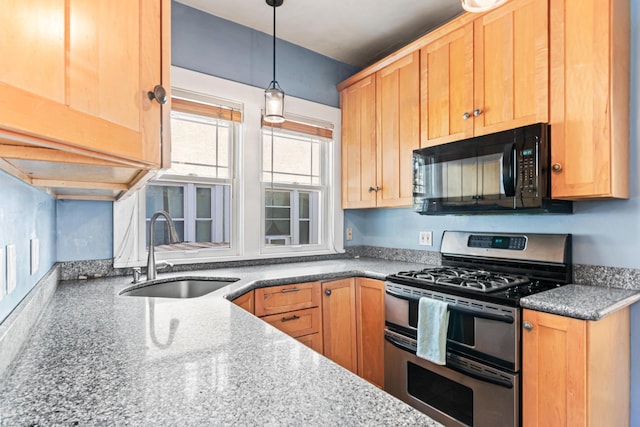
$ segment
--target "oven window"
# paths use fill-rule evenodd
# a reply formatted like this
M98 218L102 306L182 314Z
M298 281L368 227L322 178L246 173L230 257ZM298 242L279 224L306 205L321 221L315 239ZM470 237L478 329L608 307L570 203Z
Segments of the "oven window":
M475 333L474 316L450 310L449 315L449 320L447 338L458 343L471 347L475 347ZM409 325L414 328L417 328L418 314L418 301L409 301Z
M471 347L475 346L474 321L474 316L453 311L450 311L448 328L447 333L447 338L458 343L466 345Z
M408 393L417 399L467 425L473 426L473 391L469 388L448 379L410 362L407 362L407 375Z

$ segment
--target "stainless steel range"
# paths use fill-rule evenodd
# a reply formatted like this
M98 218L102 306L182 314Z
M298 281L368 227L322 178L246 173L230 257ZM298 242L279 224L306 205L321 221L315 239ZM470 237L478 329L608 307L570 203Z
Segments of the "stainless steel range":
M519 298L572 282L571 235L547 234L483 233L444 231L441 246L442 266L413 271L404 271L387 277L386 289L385 370L385 390L448 426L516 426L520 424L521 310L519 306ZM416 356L418 301L423 297L444 301L448 304L449 318L447 333L446 366L438 365Z

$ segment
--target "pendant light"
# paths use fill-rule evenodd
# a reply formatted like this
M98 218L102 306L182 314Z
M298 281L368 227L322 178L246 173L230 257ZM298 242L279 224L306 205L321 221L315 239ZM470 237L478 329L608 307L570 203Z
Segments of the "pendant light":
M488 11L497 7L505 3L508 0L461 0L462 5L463 9L469 12L479 13Z
M271 123L281 123L285 121L284 114L284 98L285 94L276 80L276 8L282 5L284 0L266 0L266 3L273 8L273 79L268 87L265 91L265 98L264 121Z

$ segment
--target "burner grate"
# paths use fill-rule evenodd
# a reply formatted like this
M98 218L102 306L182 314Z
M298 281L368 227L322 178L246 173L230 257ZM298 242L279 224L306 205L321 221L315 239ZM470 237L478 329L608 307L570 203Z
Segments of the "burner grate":
M417 271L398 272L397 276L411 279L431 284L457 287L480 292L490 292L509 287L525 284L529 282L528 278L521 276L492 272L481 269L477 270L453 267L432 267Z

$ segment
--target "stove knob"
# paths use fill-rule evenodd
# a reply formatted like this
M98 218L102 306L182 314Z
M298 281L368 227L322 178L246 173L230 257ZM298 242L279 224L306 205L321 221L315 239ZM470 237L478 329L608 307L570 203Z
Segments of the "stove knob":
M523 328L529 331L533 330L533 326L534 327L532 323L528 321L525 321L523 324Z

